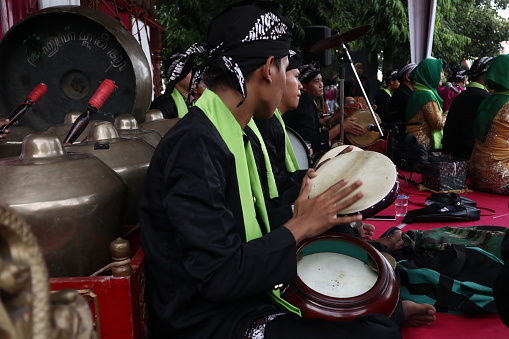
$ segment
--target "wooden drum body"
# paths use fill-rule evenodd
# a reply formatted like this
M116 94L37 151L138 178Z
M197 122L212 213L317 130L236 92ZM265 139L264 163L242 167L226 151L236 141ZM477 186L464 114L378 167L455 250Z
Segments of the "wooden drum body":
M360 315L372 313L378 313L390 317L395 310L399 299L399 289L394 271L387 259L379 252L366 242L350 235L330 232L304 241L297 246L297 276L295 280L281 295L284 299L300 309L303 317L312 318L322 318L332 321L350 321Z

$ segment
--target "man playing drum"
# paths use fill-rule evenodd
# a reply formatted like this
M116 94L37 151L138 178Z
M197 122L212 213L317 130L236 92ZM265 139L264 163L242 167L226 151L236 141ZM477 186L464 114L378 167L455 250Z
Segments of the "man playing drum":
M321 155L330 149L330 141L338 136L340 132L340 125L338 124L325 131L318 117L318 111L314 99L322 95L323 87L322 77L318 66L312 63L304 65L299 68L300 74L299 79L303 86L303 90L301 96L298 107L287 112L283 117L285 123L294 130L305 140L311 143L311 147L315 155ZM344 124L344 131L349 134L360 135L364 134L364 129L352 119L345 119ZM328 120L323 123L328 124Z
M303 181L302 191L296 202L294 216L283 225L269 225L262 191L250 143L244 139L243 129L254 116L267 118L272 115L283 93L293 24L268 4L242 2L231 5L211 22L207 37L207 59L208 88L190 111L160 142L151 162L140 208L140 222L147 277L147 303L149 307L151 337L157 338L308 338L312 336L322 338L400 338L399 325L379 314L362 315L350 322L330 322L323 319L306 319L298 316L300 311L280 298L278 288L296 277L296 243L322 233L338 222L358 221L358 216L336 217L339 212L362 197L361 193L345 200L348 189L343 193L333 194L347 183L343 180L314 199L309 199L310 184L308 176ZM434 319L433 308L416 304L405 308L407 320L428 323ZM351 189L357 189L362 183L356 182Z

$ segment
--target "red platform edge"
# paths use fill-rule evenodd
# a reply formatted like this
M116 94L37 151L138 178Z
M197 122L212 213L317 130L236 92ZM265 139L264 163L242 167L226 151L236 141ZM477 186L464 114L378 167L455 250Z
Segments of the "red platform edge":
M143 250L139 244L139 239L131 239L131 249L135 243L136 245L131 261L132 272L130 276L124 277L103 276L87 277L66 277L49 279L51 292L67 289L75 289L88 301L94 321L94 325L98 338L108 339L123 338L132 338L136 339L147 338L147 318L146 305L144 299L145 281L144 262L143 264L144 254Z

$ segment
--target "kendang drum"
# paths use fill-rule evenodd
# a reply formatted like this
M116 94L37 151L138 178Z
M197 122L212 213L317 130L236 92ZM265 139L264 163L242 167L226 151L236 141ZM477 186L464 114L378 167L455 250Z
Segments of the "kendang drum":
M346 140L351 144L362 148L370 146L374 144L381 136L380 132L376 131L369 131L366 127L370 124L377 126L370 111L365 109L360 109L353 112L349 117L355 118L355 122L363 127L364 131L365 132L361 135L345 134ZM335 114L331 120L331 124L335 124L339 123L339 114ZM381 123L380 117L375 113L376 118L379 124Z
M312 318L322 318L332 321L350 321L358 316L371 313L378 313L390 317L396 308L399 297L399 289L393 268L385 256L364 241L351 235L330 232L304 241L297 246L297 277L281 294L282 298L300 309L303 317Z
M317 176L311 179L312 186L309 197L312 198L322 193L334 184L343 179L348 177L349 183L341 189L344 189L360 179L364 184L345 198L346 199L361 191L365 194L363 197L347 208L342 211L341 215L348 215L359 213L365 218L372 216L391 205L395 200L399 191L399 185L396 168L392 161L386 156L380 153L371 151L354 151L334 157L324 163L316 169Z
M319 167L322 163L333 158L337 156L348 147L352 146L352 151L362 151L364 150L356 146L351 145L338 145L334 147L333 147L328 151L321 156L319 160L315 162L314 167L315 169Z
M290 140L293 149L296 156L299 167L302 170L310 168L312 164L311 159L311 152L312 152L310 148L299 134L288 126L286 126L286 131Z

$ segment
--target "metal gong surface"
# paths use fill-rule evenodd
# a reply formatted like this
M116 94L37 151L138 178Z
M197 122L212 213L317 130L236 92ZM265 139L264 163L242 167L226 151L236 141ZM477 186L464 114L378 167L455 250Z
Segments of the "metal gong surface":
M115 82L117 87L97 113L91 119L113 121L118 114L132 114L141 122L151 102L152 84L149 64L138 41L121 23L104 13L81 6L59 6L47 8L27 17L12 27L0 42L0 115L6 116L21 103L34 87L40 83L45 83L49 91L19 119L20 126L29 126L35 131L43 131L54 125L61 124L66 114L72 111L84 111L90 99L104 79L109 79Z

